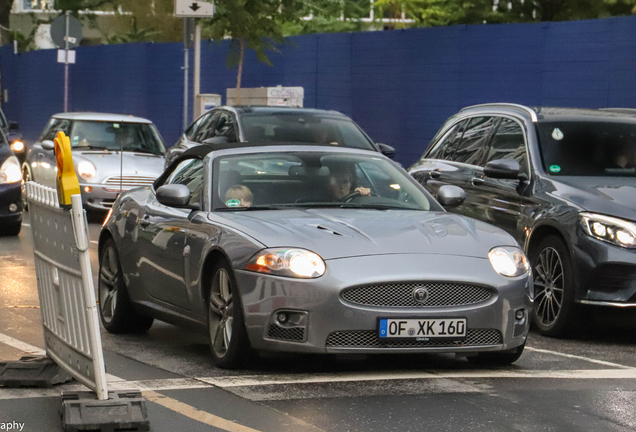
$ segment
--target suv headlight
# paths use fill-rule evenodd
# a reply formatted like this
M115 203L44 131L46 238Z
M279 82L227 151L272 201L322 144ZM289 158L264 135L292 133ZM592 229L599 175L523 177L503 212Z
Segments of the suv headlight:
M509 277L515 277L523 274L529 272L530 268L528 261L522 250L516 247L506 246L502 246L491 249L488 254L488 257L495 271L500 274Z
M326 267L324 260L318 255L312 252L302 249L291 248L289 249L267 249L259 252L251 258L245 266L246 271L247 270L281 276L303 278L317 278L321 276L325 273Z
M4 184L20 182L22 180L22 176L20 166L18 159L14 156L10 156L0 167L0 184Z
M636 223L612 217L591 213L581 213L581 224L584 231L593 238L619 246L627 248L636 248Z
M86 161L81 161L77 166L77 171L79 176L84 180L88 181L94 178L96 174L96 169L94 165L90 162Z

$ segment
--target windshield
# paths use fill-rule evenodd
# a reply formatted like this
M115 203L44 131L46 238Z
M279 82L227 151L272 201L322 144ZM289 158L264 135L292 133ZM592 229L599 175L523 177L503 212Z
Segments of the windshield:
M337 154L325 152L276 152L235 155L215 158L213 170L214 210L263 210L287 208L346 207L356 208L428 210L442 211L441 207L412 179L383 157L367 156L355 154Z
M376 150L371 142L350 119L339 117L329 117L303 113L278 113L267 115L252 115L246 114L241 117L245 138L249 142L286 142L315 143L354 148Z
M71 145L73 149L91 149L117 151L123 147L124 151L147 153L161 155L165 154L165 148L159 135L154 125L143 123L114 122L96 121L75 121L73 127L71 134Z
M575 176L636 176L636 124L622 123L580 121L572 122L553 122L539 123L540 146L545 170L552 175Z

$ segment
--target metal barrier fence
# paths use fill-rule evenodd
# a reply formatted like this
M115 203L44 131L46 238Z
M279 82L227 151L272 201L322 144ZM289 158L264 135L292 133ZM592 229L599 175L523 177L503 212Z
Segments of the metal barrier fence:
M71 375L96 393L99 400L108 400L107 385L94 287L90 263L88 227L80 195L73 195L71 210L60 208L57 190L29 181L26 186L33 237L36 272L46 350L48 356Z

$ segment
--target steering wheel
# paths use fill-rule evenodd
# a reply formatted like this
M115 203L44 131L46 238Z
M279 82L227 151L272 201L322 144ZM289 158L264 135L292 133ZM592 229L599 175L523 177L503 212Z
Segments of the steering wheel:
M348 203L352 201L356 196L362 196L358 190L354 190L354 191L348 194L340 200L343 202ZM363 196L368 196L379 197L379 195L371 191L369 195L365 195Z

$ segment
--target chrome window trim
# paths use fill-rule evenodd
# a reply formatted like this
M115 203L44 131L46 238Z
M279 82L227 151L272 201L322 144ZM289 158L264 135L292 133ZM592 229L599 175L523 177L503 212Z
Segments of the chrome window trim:
M520 104L508 103L488 103L486 104L481 104L469 106L462 108L460 112L471 109L479 108L502 107L514 108L519 109L529 114L533 123L537 123L538 121L537 115L535 111L528 107Z

